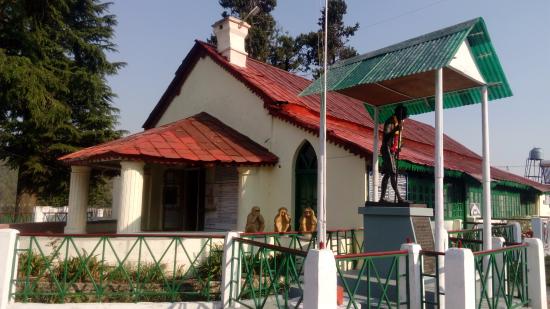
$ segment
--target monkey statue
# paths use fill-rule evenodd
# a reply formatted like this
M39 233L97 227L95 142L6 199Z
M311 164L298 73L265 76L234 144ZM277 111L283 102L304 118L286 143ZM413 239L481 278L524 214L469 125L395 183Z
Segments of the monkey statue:
M314 212L312 208L308 207L306 208L305 208L302 216L301 216L299 221L300 225L300 232L305 233L315 232L317 229L317 219Z
M264 219L262 215L260 213L260 209L258 206L254 206L249 214L248 214L246 223L245 232L255 233L256 232L263 232L265 227Z
M286 232L290 231L291 227L290 225L291 223L291 218L286 207L282 207L278 209L278 213L275 218L274 221L274 228L275 232Z

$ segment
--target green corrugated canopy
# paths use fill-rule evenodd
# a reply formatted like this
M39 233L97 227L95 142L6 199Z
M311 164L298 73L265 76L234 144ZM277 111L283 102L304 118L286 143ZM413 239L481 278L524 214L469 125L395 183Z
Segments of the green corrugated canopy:
M339 62L329 68L327 82L327 90L339 92L363 101L369 113L373 116L375 107L379 107L379 121L383 122L392 115L396 105L401 104L406 105L409 115L419 114L433 111L435 102L435 70L443 68L444 108L460 107L481 102L480 87L487 83L489 91L489 101L511 96L512 92L490 39L486 26L482 18L477 18L378 50ZM458 51L465 45L470 52L459 54L470 59L470 68L477 67L476 74L471 75L458 70L453 59L458 58ZM315 81L299 95L303 96L322 92L323 77Z

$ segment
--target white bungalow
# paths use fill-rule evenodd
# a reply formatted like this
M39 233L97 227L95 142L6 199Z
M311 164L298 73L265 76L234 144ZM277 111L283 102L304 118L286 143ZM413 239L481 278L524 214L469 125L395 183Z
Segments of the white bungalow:
M266 231L273 231L273 219L280 207L287 207L295 223L305 207L316 207L319 96L298 97L311 81L247 57L244 41L250 26L230 16L213 25L218 47L197 41L176 72L174 78L144 124L144 131L124 138L78 151L60 158L72 166L68 220L65 233L85 233L89 175L92 168L120 169L120 194L113 204L118 233L133 233L143 231L188 230L244 230L246 217L253 206L259 206L266 221ZM362 219L356 211L368 198L373 142L373 122L361 101L336 93L330 93L327 100L328 123L327 168L327 229L362 227ZM412 120L407 120L403 154L403 168L406 173L401 184L409 199L433 205L434 127ZM472 194L479 191L481 176L481 157L445 135L445 162L448 191L446 215L448 219L467 217L467 205L480 202L480 196ZM535 199L541 191L549 191L548 187L493 168L492 177L496 192L511 197L520 212L537 212ZM485 72L477 68L478 60L465 38L454 52L454 66L449 69L457 87L485 79ZM471 31L464 26L445 29L389 47L380 52L387 54L405 50L415 44L437 42L455 31ZM385 91L382 97L391 95L388 85L364 91ZM423 74L429 74L432 69L427 65ZM416 92L420 89L403 90Z

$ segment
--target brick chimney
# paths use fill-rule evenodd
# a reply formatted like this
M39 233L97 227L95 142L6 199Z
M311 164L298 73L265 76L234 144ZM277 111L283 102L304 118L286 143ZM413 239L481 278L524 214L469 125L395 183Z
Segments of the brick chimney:
M213 24L213 30L217 40L217 51L226 58L227 58L230 63L242 67L246 67L247 53L245 49L245 39L248 33L250 26L249 24L239 19L232 16L229 16Z

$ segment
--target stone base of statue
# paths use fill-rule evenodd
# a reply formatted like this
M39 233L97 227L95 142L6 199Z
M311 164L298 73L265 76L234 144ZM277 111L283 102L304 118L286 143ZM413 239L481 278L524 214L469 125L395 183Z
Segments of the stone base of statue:
M430 219L433 215L433 209L427 208L425 204L370 202L366 202L364 207L360 207L358 211L363 216L364 228L364 252L368 253L400 250L401 245L408 242L412 242L420 244L423 250L434 250L434 239ZM392 259L388 258L375 259L374 264L379 274L384 277L390 277L395 278L395 273L389 274L395 271L396 264L392 266ZM424 262L424 272L429 273L433 272L435 265L435 260L431 261L427 258ZM389 289L391 295L395 292L395 287Z
M430 220L433 215L433 210L422 204L365 202L365 207L360 207L358 211L363 216L364 228L364 252L368 253L394 251L400 250L402 244L409 242L420 243L423 250L434 250L434 240ZM398 288L396 284L398 266L401 274L407 270L403 268L404 264L399 265L399 258L388 256L372 259L368 269L372 277L370 286L364 278L359 283L356 278L346 280L349 286L357 286L357 295L381 298L385 293L390 299L397 297ZM375 274L382 278L384 283L387 278L391 280L386 287L376 284ZM424 261L424 272L432 272L426 267L428 257ZM338 284L343 284L341 277ZM431 264L433 270L434 259Z
M400 250L401 243L412 242L420 244L423 250L434 250L434 238L429 218L433 217L433 209L427 208L425 204L400 203L366 202L364 207L359 208L359 214L363 214L364 232L364 247L367 252L374 252Z

